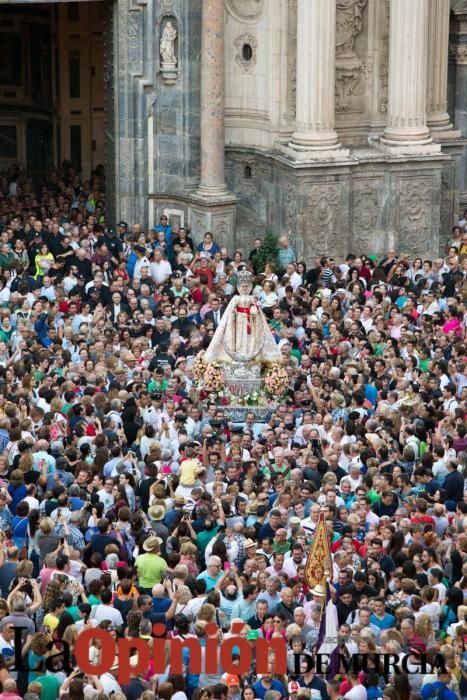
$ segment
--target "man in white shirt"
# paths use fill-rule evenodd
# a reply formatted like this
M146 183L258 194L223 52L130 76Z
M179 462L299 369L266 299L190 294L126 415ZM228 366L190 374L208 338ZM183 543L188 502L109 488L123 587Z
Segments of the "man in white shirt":
M367 700L367 691L365 687L360 683L359 678L357 673L349 673L348 678L351 684L351 688L344 696L345 700Z
M288 278L288 284L291 285L294 291L303 284L303 280L299 273L296 270L296 263L289 263L286 267L286 275Z
M158 287L163 285L171 276L172 270L170 263L164 259L162 250L159 247L154 252L153 261L150 265L150 273L154 282Z
M302 521L302 528L308 533L314 534L318 522L320 511L320 505L313 505L310 510L310 516Z
M304 552L303 547L300 543L295 543L292 547L292 554L289 558L285 560L282 570L286 572L288 576L293 578L297 577L298 571L298 567L306 563L306 556L304 556Z
M105 620L109 620L113 626L119 629L123 627L124 622L120 611L115 608L111 605L112 597L112 591L107 588L102 590L101 597L102 604L92 606L90 618L96 620L98 625Z

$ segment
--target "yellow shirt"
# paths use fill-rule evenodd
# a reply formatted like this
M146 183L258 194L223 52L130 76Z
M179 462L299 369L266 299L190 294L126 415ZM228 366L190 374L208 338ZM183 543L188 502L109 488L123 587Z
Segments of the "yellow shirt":
M195 486L196 481L197 473L201 466L200 462L195 459L193 460L187 460L183 461L180 465L180 484L185 487Z

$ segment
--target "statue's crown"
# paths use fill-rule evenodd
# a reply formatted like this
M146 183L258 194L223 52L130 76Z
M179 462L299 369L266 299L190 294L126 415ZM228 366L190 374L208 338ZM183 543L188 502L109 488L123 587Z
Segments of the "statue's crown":
M252 284L252 274L245 268L243 269L237 273L237 285L239 285L243 283L247 283Z

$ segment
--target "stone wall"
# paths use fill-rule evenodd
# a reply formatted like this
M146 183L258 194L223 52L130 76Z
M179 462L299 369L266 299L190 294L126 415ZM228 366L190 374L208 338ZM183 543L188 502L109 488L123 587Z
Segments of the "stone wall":
M421 255L437 254L440 247L440 218L441 180L446 168L451 178L454 167L449 156L423 157L407 159L394 159L390 162L372 149L363 149L353 152L353 158L343 162L293 166L275 156L266 156L258 151L254 156L248 149L229 149L228 150L228 182L231 189L239 194L239 202L257 215L258 221L256 227L252 218L252 234L243 229L236 241L236 246L248 250L255 232L262 222L275 233L288 233L293 240L298 257L310 262L315 255L330 254L340 257L348 252L381 254L391 245L396 245L401 252L416 252ZM244 178L246 163L251 169L251 178ZM451 182L449 189L452 197L453 186Z

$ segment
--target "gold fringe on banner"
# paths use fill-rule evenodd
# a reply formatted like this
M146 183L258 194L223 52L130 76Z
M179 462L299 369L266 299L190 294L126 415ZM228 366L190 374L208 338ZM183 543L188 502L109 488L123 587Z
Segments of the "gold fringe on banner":
M305 569L305 580L310 589L320 586L320 590L325 592L323 593L314 592L316 595L326 595L326 586L328 577L332 579L332 573L333 569L330 542L325 519L325 512L323 508L320 513L313 540L308 556Z

